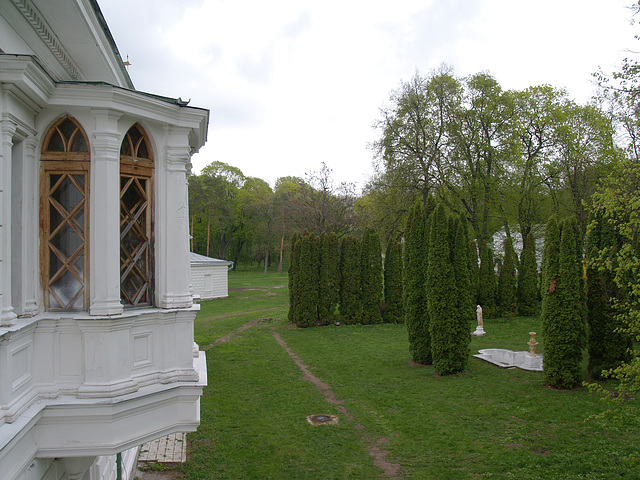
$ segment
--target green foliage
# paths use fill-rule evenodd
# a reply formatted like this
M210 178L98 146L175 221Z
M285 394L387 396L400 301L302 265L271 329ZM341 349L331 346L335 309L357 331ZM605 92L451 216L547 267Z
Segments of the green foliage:
M469 291L468 252L468 240L464 227L460 226L457 220L449 221L441 204L430 217L430 236L428 256L427 287L432 355L434 368L439 375L457 374L464 370L468 357L468 347L470 339L469 324L472 307ZM451 244L451 236L455 231L455 243Z
M582 379L581 363L582 359L582 351L586 344L586 311L584 285L582 278L583 272L579 239L580 235L575 219L564 221L559 228L553 218L547 226L543 264L543 299L542 314L543 336L545 344L544 355L544 383L559 388L571 388L579 384Z
M624 291L619 288L614 279L613 269L598 268L605 258L610 265L615 266L618 252L622 244L622 239L615 229L614 225L605 218L602 211L597 211L591 222L587 238L587 298L589 334L588 339L589 360L587 369L589 374L595 378L600 378L603 371L618 368L623 362L628 363L631 359L631 335L624 329L625 325L620 316L616 315L614 302L624 301Z
M345 236L341 242L341 256L340 269L341 273L340 296L340 312L343 324L356 324L360 323L362 319L361 284L361 244L360 240L352 236Z
M637 414L640 398L631 401L623 423L596 420L584 422L586 417L603 412L608 406L584 389L562 392L540 387L541 373L502 369L470 357L465 374L452 378L433 375L433 367L410 365L405 325L347 326L306 329L292 328L281 320L287 313L287 278L274 272L264 276L260 268L229 273L230 297L203 302L195 321L196 340L203 349L252 320L264 318L253 327L232 335L230 341L209 348L206 357L210 379L201 400L201 423L197 431L189 434L190 456L180 470L191 479L284 479L309 480L378 478L382 471L375 466L366 448L372 446L391 453L386 459L401 465L400 475L406 478L464 480L477 477L524 480L598 478L636 478L640 425ZM529 330L540 331L538 317L490 320L490 334L472 338L472 351L491 347L520 350ZM327 384L342 406L331 403L305 379L289 355L273 340L274 329L317 377ZM340 424L328 427L309 427L304 418L311 413L337 414ZM389 441L383 445L374 443L383 437ZM544 350L544 341L540 338L539 352Z
M469 243L469 264L470 286L470 294L473 304L476 305L478 304L479 285L479 275L478 252L477 245L475 240L471 240Z
M511 236L507 235L504 241L504 257L500 269L498 281L498 298L499 312L500 316L507 318L515 316L517 312L517 297L516 274L516 255L514 250Z
M478 298L478 303L482 306L484 318L494 318L497 316L496 301L496 277L492 251L484 241L480 241L480 262L479 275Z
M453 258L454 273L456 278L456 286L458 293L458 297L461 317L466 323L476 318L476 303L471 288L471 273L472 275L469 246L469 231L468 224L464 216L460 216L455 240L455 248ZM464 334L468 333L469 325L465 325L463 331Z
M640 341L640 166L638 159L637 126L635 118L635 107L628 125L633 138L629 153L631 158L620 165L609 180L594 197L594 211L614 229L618 242L617 247L612 249L604 248L590 258L590 264L611 278L615 284L613 291L617 291L614 305L616 324L625 326L620 332L630 335L636 342ZM602 373L602 377L614 379L614 382L607 385L592 385L591 388L601 393L613 409L608 412L621 416L625 411L625 405L640 395L640 356L634 355L630 361L614 369ZM635 101L625 97L624 101L636 105ZM636 416L636 411L631 407L632 414ZM637 68L630 71L638 72ZM638 79L633 79L634 85ZM639 90L636 85L635 93Z
M424 213L420 203L416 202L410 211L405 232L404 264L405 320L409 342L409 348L413 361L422 364L428 365L432 363L431 337L429 327L430 322L426 289L425 291L428 249L428 238L425 234L425 224L429 226L429 221L425 222Z
M339 302L340 272L340 243L337 237L334 233L324 233L320 236L321 254L320 259L318 312L320 322L325 325L333 322L336 309Z
M519 315L524 316L531 316L536 314L539 295L537 284L538 274L535 246L535 239L530 231L524 242L523 249L521 253L520 265L518 273L517 291L518 311Z
M318 288L319 278L319 241L318 237L306 232L299 240L299 258L297 266L297 273L298 279L295 286L299 296L296 311L295 323L300 327L305 327L316 326L318 319L318 296L319 292Z
M384 269L384 300L385 306L383 319L387 323L404 323L404 309L403 300L404 296L403 279L402 250L402 244L393 236L388 243L385 256Z
M379 238L376 232L370 228L366 228L361 243L361 277L360 281L361 285L362 317L361 324L375 324L382 323L381 307L383 292L383 280L381 246Z
M299 301L298 278L300 251L300 235L296 232L292 238L292 245L290 253L290 260L288 272L289 307L288 316L289 323L295 323L297 317Z

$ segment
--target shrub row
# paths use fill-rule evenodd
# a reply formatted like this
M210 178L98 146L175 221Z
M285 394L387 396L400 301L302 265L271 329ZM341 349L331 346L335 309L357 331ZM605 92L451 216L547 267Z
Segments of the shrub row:
M398 242L389 242L387 267L383 272L380 239L373 229L365 229L362 239L351 236L344 237L341 242L334 234L313 235L307 232L293 235L289 273L289 294L290 300L289 321L301 327L330 324L339 320L346 324L369 324L402 321L402 265L400 259L400 246ZM383 273L386 287L383 291Z

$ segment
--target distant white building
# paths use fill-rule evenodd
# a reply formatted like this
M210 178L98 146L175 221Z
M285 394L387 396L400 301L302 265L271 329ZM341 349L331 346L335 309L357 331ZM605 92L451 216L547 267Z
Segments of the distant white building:
M4 480L128 479L139 444L173 433L195 430L199 423L199 400L206 382L205 356L193 342L193 321L197 310L190 293L187 181L191 155L205 143L209 112L177 100L136 91L95 0L0 0L0 315L0 477Z
M201 300L207 300L215 298L223 298L228 296L228 271L234 262L212 258L191 252L190 254L191 282L194 293L194 296L198 296Z

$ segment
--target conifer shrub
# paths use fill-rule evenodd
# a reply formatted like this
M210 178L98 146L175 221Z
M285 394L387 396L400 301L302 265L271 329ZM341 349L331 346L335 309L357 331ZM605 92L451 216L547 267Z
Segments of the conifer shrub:
M542 298L542 322L544 345L544 368L543 379L546 384L558 388L571 388L579 384L582 378L581 366L582 351L586 344L586 315L580 244L577 224L574 219L565 221L559 226L553 218L547 226L543 263Z
M429 249L428 256L427 285L431 343L433 364L437 373L441 375L453 374L462 372L466 366L470 336L468 315L470 310L469 304L468 245L466 235L463 235L457 220L450 221L445 213L444 207L440 204L431 216ZM461 291L465 289L466 295ZM450 244L453 237L454 243Z
M499 313L501 317L507 318L515 316L517 312L517 297L516 274L516 255L514 250L511 236L507 235L504 241L504 257L499 271L498 284L498 295Z
M362 237L361 252L361 271L362 313L361 324L375 324L382 323L381 307L383 294L383 283L382 260L380 240L378 234L371 228L366 228Z
M299 256L296 267L297 273L297 277L295 286L298 296L295 314L295 323L300 327L308 327L316 325L318 320L318 299L319 292L318 287L319 281L319 237L307 233L302 235L299 241Z
M405 300L404 311L409 343L409 348L413 361L420 364L428 365L432 364L432 356L429 323L429 313L427 299L427 293L425 289L428 247L428 239L425 235L425 226L429 225L429 216L425 222L424 212L420 203L416 202L410 210L405 231L405 241L403 262L404 266L404 284Z
M624 323L617 314L614 303L623 300L622 293L615 280L613 272L615 268L600 268L604 257L610 264L615 265L622 240L612 224L599 213L591 221L587 238L587 267L588 347L589 357L587 369L589 374L596 379L601 378L603 371L619 367L623 362L628 363L631 359L631 336L626 332Z
M361 244L360 240L352 236L347 236L342 239L341 246L341 256L340 269L341 273L340 294L340 306L339 308L342 320L346 324L357 324L361 322L362 318L361 287L361 275L360 271L361 253Z
M384 267L384 301L386 306L384 310L383 320L387 323L403 323L404 319L403 296L404 298L403 277L402 252L402 244L393 236L388 243L385 256Z
M478 295L478 303L482 306L484 318L494 318L497 316L496 301L496 278L492 251L484 241L481 241L479 249L480 259Z
M520 263L518 273L517 292L518 314L522 316L532 316L536 314L539 296L538 283L538 271L536 258L535 241L533 234L529 232L524 242L521 254Z
M319 320L321 324L325 325L335 322L334 317L339 300L340 278L340 243L335 233L323 233L320 237L320 255L318 309Z
M297 307L299 303L298 298L299 293L297 287L297 281L298 267L297 269L300 247L299 243L300 235L296 231L292 237L291 243L290 258L288 273L289 301L288 321L295 324L297 312Z
M476 319L476 300L472 292L471 285L471 277L472 273L471 266L469 244L470 246L468 223L462 215L459 219L458 231L456 236L455 253L453 260L454 270L462 321L467 323L462 325L464 333L468 333L467 342L471 341L470 330L471 321Z
M477 245L475 239L474 239L469 242L469 264L470 286L470 294L474 305L478 304L479 276L478 253Z

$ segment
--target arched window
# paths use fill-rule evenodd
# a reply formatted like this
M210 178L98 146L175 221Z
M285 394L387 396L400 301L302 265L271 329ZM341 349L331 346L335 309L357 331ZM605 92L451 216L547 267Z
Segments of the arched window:
M153 175L154 167L152 151L147 135L138 123L129 129L122 142L120 154L121 187L120 196L120 217L121 301L125 306L150 306L153 301L153 239L152 235L153 203Z
M76 120L70 117L65 117L57 122L49 131L44 139L41 155L41 221L43 226L41 244L41 271L45 295L43 299L47 310L82 310L88 307L88 283L86 277L88 270L88 194L90 159L87 136Z

